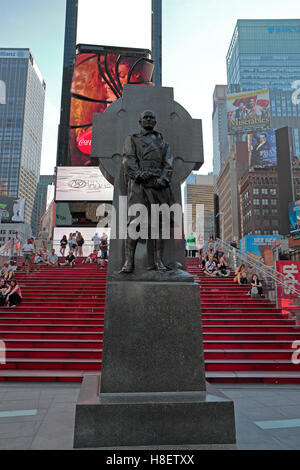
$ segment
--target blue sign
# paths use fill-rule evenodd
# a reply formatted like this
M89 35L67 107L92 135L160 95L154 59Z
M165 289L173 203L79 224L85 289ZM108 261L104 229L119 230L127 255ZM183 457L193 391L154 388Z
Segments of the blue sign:
M300 25L298 26L274 26L268 27L269 34L270 33L282 33L286 32L293 33L299 33L300 31Z

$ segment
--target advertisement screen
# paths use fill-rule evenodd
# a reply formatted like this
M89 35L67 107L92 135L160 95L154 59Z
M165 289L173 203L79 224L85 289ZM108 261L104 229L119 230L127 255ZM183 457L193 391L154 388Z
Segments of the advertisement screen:
M241 251L248 254L250 256L255 260L259 260L268 266L273 266L274 261L274 257L272 248L279 239L282 238L280 235L248 235L241 239L240 242Z
M85 168L79 167L57 167L56 182L56 188L55 201L113 201L113 187L102 174L98 167L89 167Z
M276 166L277 164L277 154L276 139L276 135L274 130L267 131L253 133L248 135L249 161L249 168L262 168Z
M228 130L229 134L252 132L257 129L266 129L270 127L270 105L269 90L259 90L251 92L245 92L237 94L227 95L227 108Z
M1 223L23 223L25 214L25 198L17 198L2 196L0 196L0 217Z
M75 166L97 165L98 161L91 161L90 155L91 151L93 113L103 113L108 106L122 96L124 84L152 85L153 63L148 57L148 51L127 49L79 45L77 49L76 61L73 76L71 91L70 130L70 165ZM93 47L95 51L83 52Z
M290 228L290 232L292 235L296 235L300 234L300 200L294 202L289 205L289 216Z
M99 226L104 227L110 227L111 223L111 204L95 202L60 202L56 204L56 227L62 226L71 227L77 227L81 226L88 227L95 227Z
M92 44L109 44L115 46L120 46L120 36L122 37L121 44L126 47L134 47L151 49L151 32L152 4L151 0L132 0L128 1L120 0L116 0L112 2L105 2L97 0L78 0L78 7L77 32L77 43Z

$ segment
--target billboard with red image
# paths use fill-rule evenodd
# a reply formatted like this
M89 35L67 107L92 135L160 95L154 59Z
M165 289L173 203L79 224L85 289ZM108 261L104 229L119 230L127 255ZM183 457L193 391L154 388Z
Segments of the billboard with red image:
M70 164L74 166L99 165L90 158L92 134L93 113L103 113L108 106L122 96L124 84L152 85L153 66L149 51L140 49L127 49L104 46L90 46L78 45L71 89L70 132L69 150L70 154Z
M253 132L255 130L269 129L270 125L270 103L269 90L265 89L266 90L259 90L229 95L227 95L227 108L228 130L229 135L230 134Z

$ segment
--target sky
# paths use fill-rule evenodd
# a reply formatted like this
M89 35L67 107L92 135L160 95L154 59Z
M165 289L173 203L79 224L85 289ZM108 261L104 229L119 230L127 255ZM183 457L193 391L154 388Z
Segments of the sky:
M235 0L162 0L163 9L162 70L162 86L174 87L174 98L196 119L202 119L204 142L204 156L205 162L200 171L201 175L212 171L212 95L216 84L226 84L226 55L237 19L261 19L300 18L300 0L252 0L248 2ZM57 133L60 109L65 18L65 0L11 0L7 2L2 1L0 39L0 47L29 47L46 82L46 94L41 169L41 174L52 174L56 160ZM79 0L78 42L111 45L150 48L151 42L151 21L150 10L151 0L116 0L109 2L102 0Z

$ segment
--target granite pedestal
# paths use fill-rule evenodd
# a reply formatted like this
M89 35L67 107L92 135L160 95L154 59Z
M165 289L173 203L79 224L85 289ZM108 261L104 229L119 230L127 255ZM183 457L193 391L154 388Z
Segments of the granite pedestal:
M235 443L235 426L233 402L210 386L206 387L204 364L199 285L194 283L130 282L108 282L104 338L103 362L101 378L97 376L88 376L84 379L76 410L74 446L78 448L98 447L209 444Z

